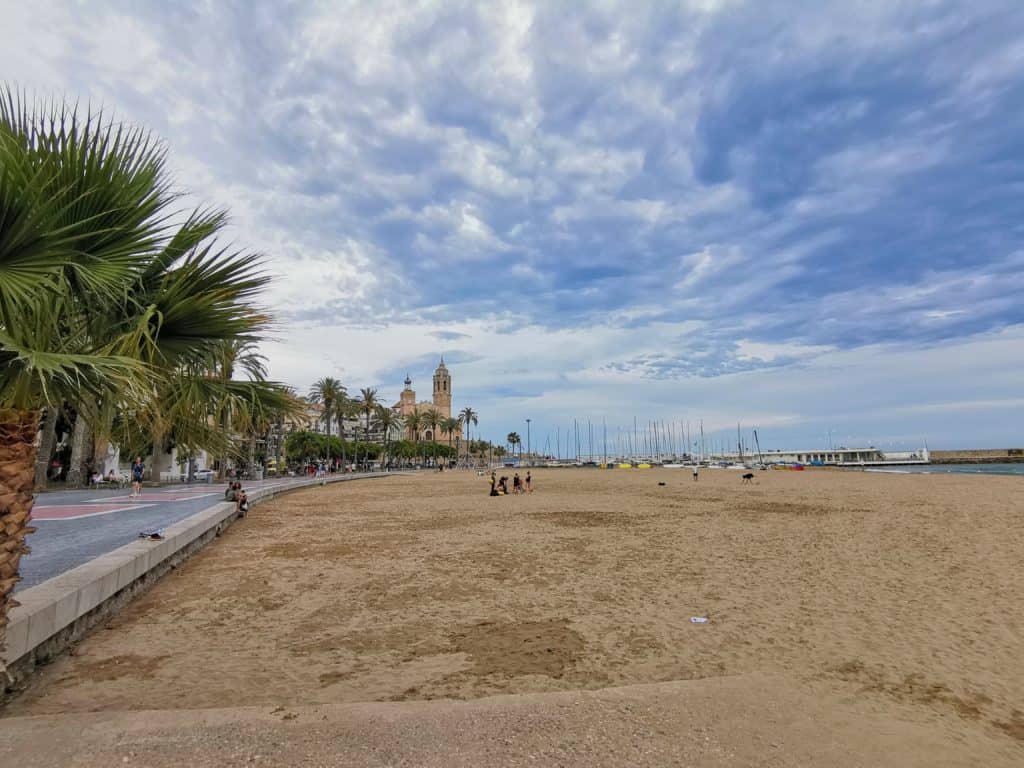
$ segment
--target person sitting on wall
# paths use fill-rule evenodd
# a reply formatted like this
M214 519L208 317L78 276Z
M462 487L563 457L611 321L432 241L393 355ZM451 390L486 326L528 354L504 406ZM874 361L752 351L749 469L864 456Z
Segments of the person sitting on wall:
M249 504L246 492L240 488L240 483L237 490L236 501L236 513L243 518L249 510Z

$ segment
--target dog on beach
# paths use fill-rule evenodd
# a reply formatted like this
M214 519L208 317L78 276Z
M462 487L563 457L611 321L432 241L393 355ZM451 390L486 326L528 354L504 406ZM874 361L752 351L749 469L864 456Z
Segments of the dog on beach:
M754 473L746 473L742 475L742 483L751 483L754 477Z

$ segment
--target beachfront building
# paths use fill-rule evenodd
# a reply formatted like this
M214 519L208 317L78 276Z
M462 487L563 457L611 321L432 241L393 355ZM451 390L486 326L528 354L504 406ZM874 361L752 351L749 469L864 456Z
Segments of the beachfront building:
M412 379L407 375L399 401L392 406L393 410L401 416L406 417L417 410L422 413L433 410L438 412L440 418L450 418L452 414L452 383L451 376L442 357L438 366L433 375L433 395L430 401L425 400L417 402L416 393L412 388ZM449 437L448 433L439 429L435 436L430 428L420 429L420 439L430 440L447 441ZM411 430L406 430L406 439L414 439ZM451 438L460 436L456 434Z
M916 451L884 451L875 447L859 448L840 448L805 450L766 450L761 455L766 463L794 463L815 465L819 464L840 466L849 465L859 466L905 464L929 464L929 453L927 448ZM724 457L734 460L738 459L738 454L732 453ZM745 458L749 460L757 458L757 454L748 453Z

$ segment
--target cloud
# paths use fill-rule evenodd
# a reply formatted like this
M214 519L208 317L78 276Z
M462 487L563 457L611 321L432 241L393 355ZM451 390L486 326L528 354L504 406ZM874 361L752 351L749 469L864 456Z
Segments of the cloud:
M614 2L573 8L547 3L434 4L394 2L368 4L296 2L274 5L57 2L13 7L0 34L0 72L32 91L80 98L150 127L168 142L172 170L193 201L230 207L234 242L265 253L276 282L265 298L280 317L280 342L269 347L277 375L304 387L329 363L339 373L372 381L443 350L465 357L472 386L505 393L492 407L548 403L597 407L627 381L658 403L660 388L746 377L818 376L815 364L867 349L949 350L1024 323L1020 180L1024 173L1019 137L1024 131L1024 18L1011 0L969 6L957 2L816 3L802 10L750 1L641 5ZM835 405L806 399L785 413L762 414L781 423L809 423ZM699 391L722 414L742 406L711 389ZM310 362L304 356L324 339L344 341ZM965 389L964 400L1007 400Z
M429 334L436 338L446 341L451 341L461 339L470 338L468 334L452 331L434 331Z

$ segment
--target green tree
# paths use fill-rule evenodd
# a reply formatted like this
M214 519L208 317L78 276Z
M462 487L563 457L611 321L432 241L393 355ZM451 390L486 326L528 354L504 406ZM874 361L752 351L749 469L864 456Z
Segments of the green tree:
M347 471L347 460L344 422L350 413L352 408L352 401L343 387L336 402L335 411L338 427L338 432L340 439L342 472Z
M375 411L375 427L382 432L383 436L384 450L385 461L389 461L391 454L389 450L392 434L395 432L400 432L404 425L404 421L401 416L391 409L379 404Z
M213 238L226 220L222 212L195 212L147 262L136 277L125 284L123 298L94 311L94 337L108 336L118 353L141 360L153 375L144 395L129 401L97 401L102 406L97 431L113 433L122 447L140 439L161 448L175 444L183 455L193 455L202 448L225 459L229 450L239 456L245 453L235 447L238 432L249 436L248 452L253 455L253 437L276 415L293 414L298 404L288 388L266 380L265 361L255 349L269 318L251 302L266 283L259 255L228 252L215 246Z
M425 413L415 406L411 412L405 416L405 425L412 436L413 441L418 451L420 440L420 433L424 426Z
M308 430L301 430L290 433L285 440L285 447L287 454L292 460L307 461L317 459L325 454L325 436Z
M448 435L448 448L452 450L452 442L456 433L461 432L461 419L454 417L447 417L441 420L440 429Z
M432 444L433 444L432 455L436 456L437 432L443 419L439 411L434 408L430 408L425 411L423 418L423 426L425 430L429 430Z
M510 432L507 436L506 440L511 447L513 455L515 454L515 446L521 446L522 441L518 433L514 432ZM520 461L521 459L521 448L520 450Z
M331 437L331 425L342 403L346 393L346 389L341 382L333 377L328 376L318 379L312 386L308 395L309 401L320 406L321 410L321 417L324 422L327 437Z
M245 302L266 280L253 274L259 259L197 246L217 230L218 215L195 213L181 226L172 226L174 196L168 189L163 150L146 132L62 105L33 105L11 90L0 90L0 647L4 639L9 605L30 525L36 428L42 408L72 407L86 423L106 431L118 414L151 432L167 431L169 425L203 425L188 437L228 439L216 425L208 425L210 388L185 376L199 369L213 340L257 335L268 319ZM239 265L236 274L246 276L235 291L221 277ZM196 286L205 278L213 283L208 291ZM149 300L161 296L162 308ZM191 319L193 334L183 332Z
M459 417L466 431L467 464L469 463L470 445L470 425L478 425L478 414L471 407L467 406L462 409Z
M362 388L360 392L361 394L361 399L358 403L358 410L365 416L365 426L364 439L369 444L370 419L378 404L376 388Z
M117 299L126 281L141 268L139 256L155 247L166 230L167 207L172 199L163 180L164 151L141 130L115 129L90 113L83 116L63 105L30 105L18 93L0 89L0 649L4 641L10 595L18 579L19 558L27 551L25 540L30 533L36 433L42 409L70 403L79 413L95 408L96 402L143 389L148 374L138 361L115 354L107 340L90 333L92 308Z

